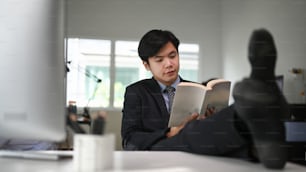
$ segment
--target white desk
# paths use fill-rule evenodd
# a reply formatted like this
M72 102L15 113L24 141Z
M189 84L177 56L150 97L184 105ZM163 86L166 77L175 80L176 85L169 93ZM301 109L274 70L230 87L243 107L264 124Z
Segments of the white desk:
M205 171L210 172L210 171L217 172L223 171L230 172L253 172L272 171L267 169L260 164L229 158L224 158L191 154L182 152L163 152L133 151L129 152L121 151L116 151L114 155L114 165L113 169L99 171L111 171L146 172L201 172ZM65 159L57 161L32 160L26 159L0 158L0 165L1 171L14 172L72 172L77 171L74 167L73 159ZM291 163L287 163L285 169L282 171L295 172L299 172L306 171L306 167Z

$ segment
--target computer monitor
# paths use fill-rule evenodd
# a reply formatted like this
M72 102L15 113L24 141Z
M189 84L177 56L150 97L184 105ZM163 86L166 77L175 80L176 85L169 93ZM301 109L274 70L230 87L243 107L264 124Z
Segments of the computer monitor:
M65 115L66 109L65 79L64 36L64 15L65 11L64 4L64 0L1 0L0 11L0 19L1 23L0 32L0 84L0 137L12 139L28 139L52 141L57 142L65 139L66 127Z
M282 92L283 92L284 82L284 76L282 75L276 75L276 82L278 86L281 91Z

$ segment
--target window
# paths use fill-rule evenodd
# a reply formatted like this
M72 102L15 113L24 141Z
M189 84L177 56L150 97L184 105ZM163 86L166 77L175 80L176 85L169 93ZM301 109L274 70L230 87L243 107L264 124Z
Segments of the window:
M138 45L138 41L126 41L118 40L114 41L108 40L84 39L76 38L69 38L67 44L67 66L69 70L67 74L67 100L74 100L77 102L77 106L82 106L112 108L121 108L123 105L124 94L126 86L132 83L142 79L151 77L151 73L145 70L139 57L137 51ZM180 56L180 75L184 78L195 81L197 80L198 60L199 46L196 44L186 44L182 43L179 48Z

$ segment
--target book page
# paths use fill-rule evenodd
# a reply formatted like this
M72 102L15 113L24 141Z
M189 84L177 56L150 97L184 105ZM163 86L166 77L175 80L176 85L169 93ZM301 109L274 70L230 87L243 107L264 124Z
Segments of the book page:
M227 83L230 82L230 81L220 78L219 79L215 79L208 82L207 85L208 88L213 88L216 84L225 83L223 82Z
M217 112L224 108L228 106L229 101L230 89L231 83L230 81L220 80L217 82L219 83L215 82L212 84L212 89L207 92L204 99L203 106L202 110L200 114L204 114L208 106L209 107L214 107L216 111Z
M206 90L205 92L206 87L200 84L196 83L184 83L182 82L177 86L175 95L172 107L172 111L170 117L168 127L177 126L181 124L185 118L195 112L200 113L201 109L205 95Z

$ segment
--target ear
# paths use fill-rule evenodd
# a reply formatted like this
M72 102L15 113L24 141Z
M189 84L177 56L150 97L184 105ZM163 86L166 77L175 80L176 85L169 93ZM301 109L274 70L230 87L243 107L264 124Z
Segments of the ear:
M146 69L146 70L150 71L150 65L147 63L149 62L143 61L143 64Z

